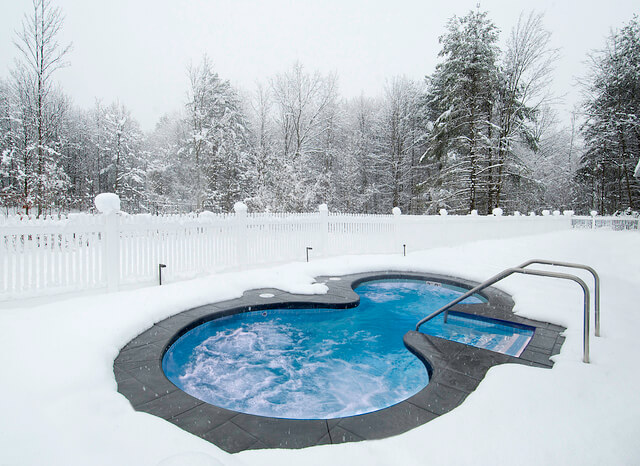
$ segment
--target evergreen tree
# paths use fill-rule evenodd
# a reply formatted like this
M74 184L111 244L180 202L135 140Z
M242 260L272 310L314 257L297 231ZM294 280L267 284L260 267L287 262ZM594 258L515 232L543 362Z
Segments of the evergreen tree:
M228 81L223 81L213 69L206 55L201 64L189 70L190 86L185 125L187 132L179 152L182 162L181 166L185 181L192 187L192 195L198 210L207 209L217 211L229 211L237 201L248 197L248 181L245 177L249 160L247 126L238 97Z
M620 30L612 33L607 40L604 50L591 55L591 75L585 86L588 96L583 106L585 113L586 121L582 128L586 145L579 176L582 183L591 193L592 207L601 212L611 213L629 208L637 209L640 204L640 183L633 176L634 168L640 156L640 25L636 16Z
M447 33L440 37L442 61L428 81L427 112L433 122L433 128L429 142L429 148L423 160L431 162L437 161L443 165L437 181L445 195L437 201L442 205L457 212L468 212L486 204L487 191L486 172L494 155L495 126L492 120L499 87L499 77L497 63L499 51L497 45L498 29L487 17L487 13L476 10L461 18L454 17L447 23Z

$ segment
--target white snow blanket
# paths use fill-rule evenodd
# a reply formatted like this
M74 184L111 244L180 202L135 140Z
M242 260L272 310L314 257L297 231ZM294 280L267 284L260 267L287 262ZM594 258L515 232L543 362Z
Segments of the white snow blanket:
M307 465L347 464L354 465L430 464L447 465L493 465L508 461L520 465L553 465L640 464L640 404L637 397L640 384L637 338L640 321L638 301L640 234L636 232L566 231L544 235L472 243L461 246L393 256L350 256L205 277L191 281L108 294L68 298L49 303L8 303L0 312L0 367L3 375L0 402L0 464L15 465ZM575 283L530 276L512 276L498 285L514 297L518 314L567 326L566 341L551 370L504 364L490 369L485 379L459 408L405 434L384 440L314 447L300 450L259 450L231 455L159 418L133 410L128 401L117 392L111 364L122 346L155 322L186 309L211 302L237 297L250 288L273 287L296 293L324 293L327 287L314 283L314 276L391 269L445 273L479 281L533 257L590 264L599 272L602 280L602 338L591 337L591 364L582 363L582 291ZM586 273L582 279L591 284L591 277Z

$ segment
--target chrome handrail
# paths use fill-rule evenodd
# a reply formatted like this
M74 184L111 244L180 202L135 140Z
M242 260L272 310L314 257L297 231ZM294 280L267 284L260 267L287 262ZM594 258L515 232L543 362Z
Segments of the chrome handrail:
M460 296L453 301L419 321L414 330L419 331L420 326L438 315L448 310L456 304L477 292L515 273L519 273L527 275L533 275L572 280L577 283L582 287L584 294L583 340L583 362L589 363L589 310L590 296L588 288L585 282L578 277L568 274L533 269L525 269L517 267L513 267L505 270L494 276Z
M542 259L531 259L517 266L517 268L524 268L534 263L548 265L572 268L576 268L586 270L590 272L594 278L594 303L595 325L595 336L600 337L600 280L598 275L592 267L582 264L546 260Z

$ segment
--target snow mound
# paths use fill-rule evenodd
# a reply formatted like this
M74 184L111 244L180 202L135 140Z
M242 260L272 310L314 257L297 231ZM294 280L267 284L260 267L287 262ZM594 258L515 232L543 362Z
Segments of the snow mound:
M198 214L198 218L212 220L216 218L216 216L213 212L206 210L204 211L203 211Z
M247 205L242 202L236 202L233 207L233 208L236 213L240 213L241 212L246 213L248 209Z
M104 214L108 214L120 211L120 200L119 196L113 193L102 193L97 195L94 201L95 205L99 212Z

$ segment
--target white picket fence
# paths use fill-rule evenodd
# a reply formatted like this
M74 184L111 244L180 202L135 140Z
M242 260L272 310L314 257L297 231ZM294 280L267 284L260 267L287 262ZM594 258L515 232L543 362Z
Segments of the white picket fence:
M626 230L640 230L640 218L629 216L605 216L601 217L597 216L576 216L572 218L572 228L581 229L605 229L617 231Z
M73 214L67 217L39 219L0 218L0 301L84 290L116 290L124 286L158 283L159 264L163 264L163 283L194 277L201 274L288 261L304 261L308 247L311 259L348 254L402 253L442 246L451 246L471 241L535 234L571 228L571 218L564 216L509 217L505 216L420 216L398 215L347 215L327 212L326 207L315 213L303 214L248 214L244 207L231 214L220 215L209 213L174 216L130 215L119 213L93 215Z

